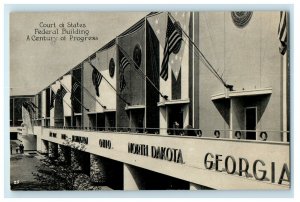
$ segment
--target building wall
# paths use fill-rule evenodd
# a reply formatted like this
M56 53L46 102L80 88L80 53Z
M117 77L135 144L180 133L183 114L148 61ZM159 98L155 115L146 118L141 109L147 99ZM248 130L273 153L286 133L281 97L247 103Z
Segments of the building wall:
M235 26L232 20L230 12L201 12L199 16L199 35L200 39L199 44L200 49L212 65L228 84L234 85L233 89L241 91L246 90L253 90L263 88L272 88L272 93L269 100L265 103L265 99L257 104L259 109L265 107L264 111L260 111L261 117L257 125L257 129L266 130L281 130L281 107L280 98L282 97L281 82L281 56L278 50L278 42L277 33L279 21L279 12L253 12L252 18L247 26L243 28L239 28ZM229 125L222 117L216 107L211 100L211 96L220 93L224 93L225 89L221 82L219 82L205 66L201 61L200 64L200 72L199 76L200 84L200 105L199 109L200 119L200 127L207 130L214 129L228 129ZM280 135L274 134L269 140L281 140Z

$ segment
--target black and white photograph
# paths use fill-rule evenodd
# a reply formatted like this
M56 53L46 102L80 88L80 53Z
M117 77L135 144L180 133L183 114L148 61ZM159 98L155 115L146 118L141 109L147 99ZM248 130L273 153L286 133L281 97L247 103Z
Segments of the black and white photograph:
M188 190L192 191L215 190L291 190L291 160L290 145L291 139L290 74L290 14L288 10L265 11L257 10L180 11L164 10L149 12L142 11L94 12L10 12L9 17L9 64L10 124L9 140L10 144L10 190L15 192L22 191L95 191L122 190L127 191L150 190Z

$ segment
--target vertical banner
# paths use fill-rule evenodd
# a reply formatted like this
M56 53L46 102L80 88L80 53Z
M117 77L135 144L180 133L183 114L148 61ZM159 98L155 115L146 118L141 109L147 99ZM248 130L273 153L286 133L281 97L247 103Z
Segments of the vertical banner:
M123 33L118 38L118 63L119 67L118 74L117 83L120 94L126 102L130 103L131 106L136 105L145 106L145 82L146 84L145 77L146 70L145 57L145 19L142 19L130 28ZM136 121L132 119L130 124L130 113L133 114L130 110L125 110L126 105L122 99L118 99L117 108L117 127L128 127ZM144 125L144 117L142 113L135 113L137 116L140 115L138 123L139 127Z
M121 93L128 94L127 100L133 105L145 105L145 77L144 79L145 68L145 24L143 19L134 26L128 31L130 33L125 33L124 35L119 37L119 46L121 47L120 52L126 57L130 64L124 71L126 86ZM134 60L138 67L133 64L132 60Z
M93 72L93 68L88 61L84 61L82 66L83 66L83 83L84 88L82 92L83 94L83 100L82 104L90 110L90 112L102 112L103 110L101 106L99 107L96 106L100 104L96 102L97 97L95 87L93 84L92 76ZM98 65L96 65L96 58L92 58L90 62L93 64L96 69L98 69ZM75 100L74 100L74 102L79 102ZM74 84L75 87L76 83L76 81ZM72 88L75 89L75 88L76 87Z
M167 79L160 78L160 91L164 94L171 98L174 93L175 93L174 99L181 99L188 98L188 51L189 39L185 35L185 33L189 34L189 20L190 12L172 12L170 13L161 13L150 16L147 19L150 25L154 31L159 41L160 45L160 71L162 70L162 66L166 57L168 58L167 63L168 68L167 71ZM182 39L177 41L179 42L173 44L172 41L173 41L172 36L176 34ZM184 95L178 95L178 92L182 92ZM164 101L162 97L159 101ZM174 89L173 85L177 86ZM169 33L166 31L169 30Z
M106 109L116 109L116 99L117 93L113 88L117 89L116 88L116 45L114 44L108 47L107 47L103 50L98 51L96 54L96 59L95 64L100 66L99 67L99 71L103 76L106 79L102 79L102 80L99 86L99 91L100 95L96 98L108 108Z

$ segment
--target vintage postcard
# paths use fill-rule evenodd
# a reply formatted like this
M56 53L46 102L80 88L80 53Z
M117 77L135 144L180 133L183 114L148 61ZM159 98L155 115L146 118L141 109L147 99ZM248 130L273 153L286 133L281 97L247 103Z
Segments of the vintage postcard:
M290 120L289 11L217 11L109 12L10 12L10 63L10 182L11 190L199 190L289 190L291 185L290 146Z

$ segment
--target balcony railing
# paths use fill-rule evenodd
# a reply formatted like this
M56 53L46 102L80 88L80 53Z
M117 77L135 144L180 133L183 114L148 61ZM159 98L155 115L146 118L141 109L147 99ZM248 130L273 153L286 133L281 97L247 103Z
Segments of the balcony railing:
M207 137L225 139L237 139L250 140L265 141L269 141L270 137L275 135L281 137L282 137L280 142L284 141L285 136L285 142L289 142L289 138L290 132L288 131L283 131L261 130L226 130L222 129L222 130L217 129L213 130L206 130L204 131L200 129L186 128L147 128L131 127L133 128L127 127L91 127L69 126L58 127L50 126L43 126L46 128L60 129L69 130L95 131L104 132L123 133L142 134L146 134L157 135L161 134L173 136L181 136L201 138L202 137Z

